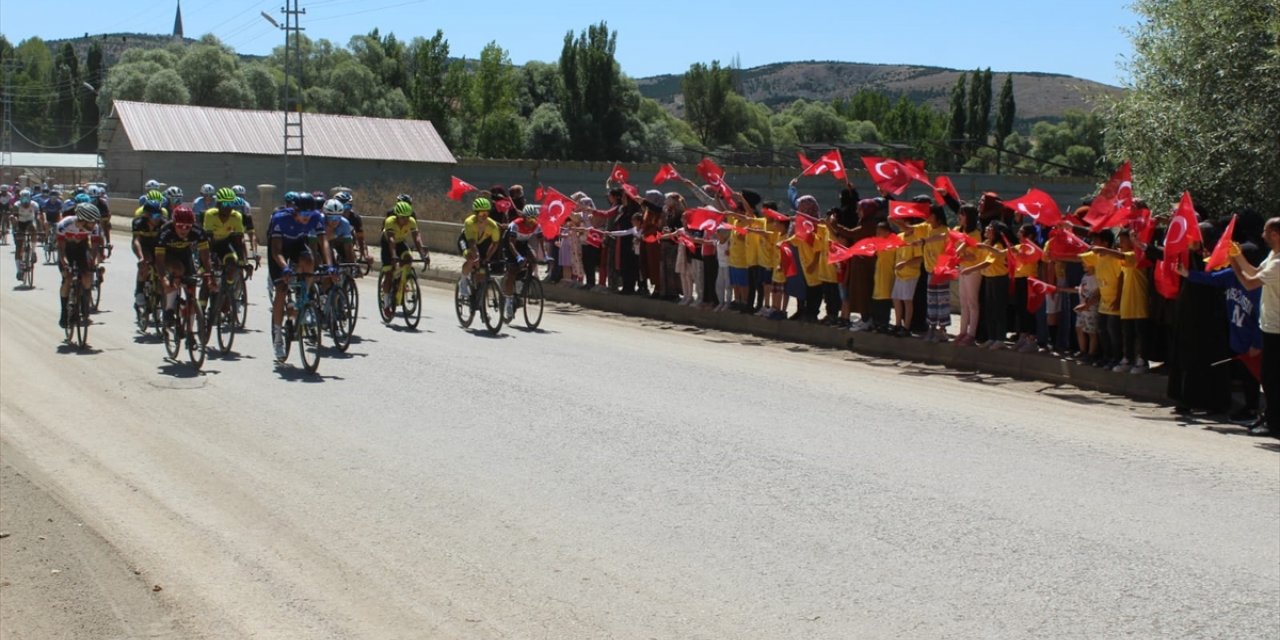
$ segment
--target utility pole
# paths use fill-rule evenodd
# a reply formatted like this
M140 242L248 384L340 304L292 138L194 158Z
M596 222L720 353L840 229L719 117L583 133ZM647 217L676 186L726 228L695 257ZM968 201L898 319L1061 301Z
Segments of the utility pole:
M300 26L300 16L305 15L306 10L299 8L299 0L285 0L286 4L281 9L284 19L284 24L279 23L264 11L261 15L269 22L285 32L284 73L285 77L283 98L284 116L283 157L284 164L282 186L283 190L292 190L289 185L296 184L298 189L306 189L306 170L303 119L303 96L304 84L301 48L301 34L305 29ZM296 84L296 96L290 85Z
M13 168L12 148L13 144L12 137L12 97L13 93L12 80L12 75L17 65L17 61L12 56L3 61L4 84L3 89L3 129L0 133L0 174L8 174ZM10 182L6 176L5 181Z

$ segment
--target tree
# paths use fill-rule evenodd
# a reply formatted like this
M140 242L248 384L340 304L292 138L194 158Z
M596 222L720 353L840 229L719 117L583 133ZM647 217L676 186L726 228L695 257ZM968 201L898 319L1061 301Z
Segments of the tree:
M410 82L410 96L414 117L431 121L443 136L448 128L457 96L449 94L445 85L450 47L441 30L437 30L431 39L417 39L410 46L410 53L413 63Z
M516 101L520 115L527 118L540 106L549 103L556 104L561 94L561 77L557 65L536 61L530 61L516 71Z
M562 80L561 113L571 135L572 157L576 159L620 159L624 155L623 137L628 127L627 115L618 94L623 83L621 73L615 58L617 31L610 32L605 21L596 25L591 25L575 38L572 30L566 34L559 63Z
M475 75L473 87L474 101L480 121L478 126L476 148L478 154L487 157L502 157L519 154L523 147L524 139L521 120L516 112L515 93L512 67L507 52L494 42L490 42L482 51Z
M951 92L950 101L950 121L947 131L953 158L962 158L962 145L960 141L965 139L967 119L966 102L966 75L961 72ZM960 166L953 159L952 166Z
M103 51L99 42L94 41L87 50L86 63L85 81L96 90L81 94L80 112L81 136L85 139L79 150L87 152L96 152L98 144L97 130L100 123L100 113L97 101L105 80L105 71L103 59Z
M990 130L992 103L992 74L989 67L981 72L981 81L979 87L977 120L976 118L977 128L972 132L979 144L987 144Z
M79 137L80 126L79 119L79 94L85 91L81 85L79 61L74 49L69 42L64 42L60 48L55 64L53 79L54 96L49 105L53 128L55 146L62 146L76 141Z
M715 147L733 140L737 123L731 120L732 115L727 108L732 92L733 77L730 69L721 67L718 61L713 61L710 66L695 62L684 75L681 85L684 100L685 118L704 147Z
M190 94L190 102L195 105L239 108L245 106L239 96L230 96L220 93L219 89L223 82L238 75L238 60L235 55L213 36L206 36L200 40L200 44L192 45L177 64L177 70Z
M1127 66L1130 78L1127 92L1108 104L1110 161L1132 160L1136 191L1151 202L1153 209L1171 206L1181 191L1191 190L1199 208L1220 212L1243 206L1266 207L1280 200L1280 135L1276 135L1280 120L1280 17L1274 3L1249 0L1136 0L1132 8L1146 19L1130 33L1135 51Z
M163 69L147 78L141 99L147 102L163 104L190 104L190 94L178 73L172 69Z
M260 63L250 63L241 68L241 79L252 95L252 107L263 110L273 110L281 108L280 103L280 90L275 78L267 66Z
M999 96L996 120L995 145L999 150L1003 150L1005 141L1012 133L1016 116L1016 106L1013 91L1012 74L1007 74ZM997 172L999 172L1000 158L998 154L997 159Z
M531 113L526 129L525 152L528 158L554 160L565 159L569 151L570 137L568 128L563 119L557 106L553 104L543 103Z

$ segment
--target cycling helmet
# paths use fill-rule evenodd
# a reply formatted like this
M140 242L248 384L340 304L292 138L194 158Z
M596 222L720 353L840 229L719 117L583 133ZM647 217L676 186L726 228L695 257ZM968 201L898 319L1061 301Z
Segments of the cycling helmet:
M351 193L346 191L342 191L338 193L333 197L340 203L344 205L350 205L353 201L353 197Z
M237 197L233 190L229 188L224 187L218 189L214 198L219 203L227 202L234 203L237 199Z
M298 212L315 210L316 206L314 195L304 192L296 194L295 205Z
M404 202L412 205L412 199L410 195L402 193L396 197L397 202Z
M165 190L164 194L166 198L172 201L181 201L184 196L183 190L177 186L170 186Z
M153 179L147 181L144 186L144 189L149 191L152 190L158 190L161 186L159 182Z
M473 212L489 212L492 208L492 203L488 198L482 197L478 197L473 201L472 206Z
M238 197L243 197L246 193L246 189L241 185L234 185L232 188L233 193Z
M92 204L86 202L75 205L75 213L78 220L89 222L98 222L101 218L101 214L97 207Z
M174 208L172 215L172 220L175 225L180 224L194 225L195 221L195 216L193 210L186 205L180 205Z
M540 206L535 204L527 204L522 208L521 214L525 217L538 217L540 210Z
M215 187L211 184L205 184L201 186L200 191L203 196L210 197L214 195L215 191Z
M345 209L342 203L336 199L330 199L324 203L323 210L325 214L333 216L342 215Z
M284 194L283 199L286 204L292 204L296 202L297 196L297 192L289 191Z
M156 189L153 189L148 191L145 197L149 200L161 201L165 201L165 195L160 191Z
M19 193L20 198L28 199L32 197L32 192L28 189L22 189Z
M408 217L413 215L413 208L411 204L402 201L396 203L393 209L393 214L400 217Z
M89 203L92 199L88 194L84 193L80 193L75 195L74 200L77 203Z

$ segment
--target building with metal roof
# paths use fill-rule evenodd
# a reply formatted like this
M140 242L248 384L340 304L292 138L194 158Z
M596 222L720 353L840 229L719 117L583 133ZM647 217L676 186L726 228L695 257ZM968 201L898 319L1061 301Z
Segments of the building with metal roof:
M43 183L77 184L98 179L102 172L102 159L96 154L10 152L0 155L0 183L28 186Z
M106 165L106 180L111 192L134 192L150 179L179 186L191 194L203 183L256 185L264 182L284 186L284 112L216 108L115 101L110 115L104 122L100 138ZM426 173L436 174L457 163L431 122L307 113L305 119L306 185L290 184L289 188L325 189L336 184L355 186L370 183L416 182Z

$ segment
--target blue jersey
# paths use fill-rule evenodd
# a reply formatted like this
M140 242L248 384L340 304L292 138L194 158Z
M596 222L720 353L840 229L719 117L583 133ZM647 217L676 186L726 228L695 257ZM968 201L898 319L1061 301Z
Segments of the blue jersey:
M353 229L348 220L340 216L336 216L337 226L332 232L332 236L337 239L354 239ZM328 218L332 220L336 218Z
M293 244L305 242L310 238L317 237L325 233L324 216L319 211L312 211L304 212L305 218L303 222L298 221L293 210L285 208L274 213L269 223L268 232L269 239L281 238L285 244Z
M1260 326L1260 311L1261 289L1249 290L1241 285L1235 275L1233 269L1229 268L1208 273L1197 271L1188 272L1188 281L1226 289L1225 299L1229 321L1229 346L1234 353L1245 353L1251 348L1262 349L1262 334Z

